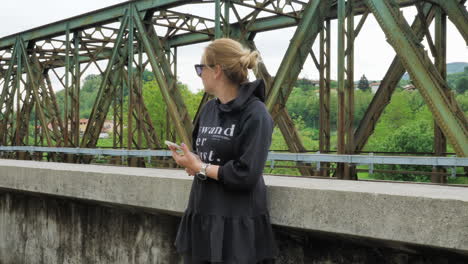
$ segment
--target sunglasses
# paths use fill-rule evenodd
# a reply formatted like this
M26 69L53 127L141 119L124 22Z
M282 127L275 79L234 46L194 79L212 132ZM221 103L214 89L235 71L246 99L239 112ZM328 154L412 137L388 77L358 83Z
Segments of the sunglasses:
M216 65L197 64L195 64L195 69L198 76L201 77L202 71L203 71L203 67L208 67L206 66L212 67Z

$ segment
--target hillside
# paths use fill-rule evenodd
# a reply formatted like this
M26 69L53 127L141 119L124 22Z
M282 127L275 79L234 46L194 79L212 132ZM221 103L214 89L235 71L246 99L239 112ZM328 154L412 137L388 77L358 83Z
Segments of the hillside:
M468 67L468 62L454 62L452 63L448 63L447 66L447 75L464 72L464 68L467 67ZM404 80L409 80L409 74L407 73L405 73L402 78Z

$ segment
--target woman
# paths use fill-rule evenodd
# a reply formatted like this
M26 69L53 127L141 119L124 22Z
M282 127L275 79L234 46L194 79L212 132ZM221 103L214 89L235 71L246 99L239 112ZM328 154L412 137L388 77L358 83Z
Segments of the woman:
M175 243L177 250L184 255L185 263L213 263L240 264L273 263L278 251L269 217L266 189L262 175L271 141L274 123L265 106L265 86L262 80L247 82L248 69L257 67L258 52L244 49L241 44L233 40L224 38L216 40L207 46L202 57L202 64L195 65L196 72L202 78L205 92L216 97L205 104L196 123L192 134L193 142L192 148L198 155L193 154L186 145L182 143L183 155L178 155L175 148L171 147L173 157L179 166L185 167L188 174L196 177L193 182L188 205L180 224Z

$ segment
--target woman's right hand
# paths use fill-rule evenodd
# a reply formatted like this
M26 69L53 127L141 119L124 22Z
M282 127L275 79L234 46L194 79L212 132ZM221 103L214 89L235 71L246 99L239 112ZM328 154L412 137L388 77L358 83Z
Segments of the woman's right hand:
M189 174L187 175L194 176L195 176L196 172L188 168L185 169L185 171Z
M187 168L185 168L185 171L189 174L187 175L194 176L195 176L195 175L197 172L191 169ZM199 161L201 161L200 157L196 154L194 154Z

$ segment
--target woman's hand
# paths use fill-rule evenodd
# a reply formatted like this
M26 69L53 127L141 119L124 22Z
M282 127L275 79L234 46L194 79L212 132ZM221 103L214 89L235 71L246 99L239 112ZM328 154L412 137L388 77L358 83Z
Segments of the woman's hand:
M172 152L172 156L178 165L186 168L186 172L190 175L193 176L201 170L202 161L201 160L198 155L195 154L191 152L188 148L188 146L183 143L182 142L181 146L183 153L183 155L177 153L175 147L169 146L169 148Z
M196 173L198 173L190 169L186 168L185 167L185 171L186 171L188 175L193 176L195 176Z

